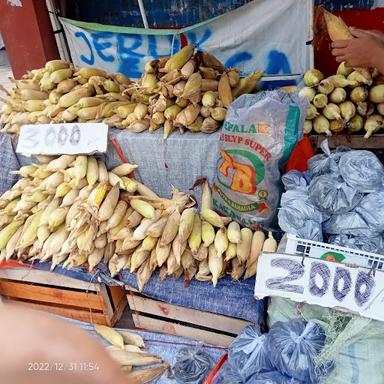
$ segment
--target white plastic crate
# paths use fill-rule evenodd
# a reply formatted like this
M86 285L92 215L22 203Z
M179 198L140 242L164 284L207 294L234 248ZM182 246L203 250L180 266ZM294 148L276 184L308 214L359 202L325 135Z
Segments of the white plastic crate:
M350 264L368 268L372 268L380 270L384 270L384 256L382 255L366 252L359 250L339 246L310 240L301 239L291 234L287 234L287 239L285 253L295 255L310 256L308 257L324 259L330 261L334 261L341 262L345 264Z

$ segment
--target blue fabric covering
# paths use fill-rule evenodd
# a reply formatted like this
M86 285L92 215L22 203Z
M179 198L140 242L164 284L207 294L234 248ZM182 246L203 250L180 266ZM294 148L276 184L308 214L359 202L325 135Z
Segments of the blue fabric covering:
M209 355L213 366L217 363L221 356L227 352L225 348L207 345L191 339L159 333L143 331L136 331L128 330L131 332L137 333L143 337L145 344L144 350L150 353L161 357L164 361L173 366L175 357L180 348L186 347L193 348L200 348ZM92 325L88 323L76 320L68 319L64 319L84 329L99 340L103 346L107 346L110 344L96 333ZM161 378L155 384L172 384L177 382L167 375L166 371Z
M201 310L239 318L249 321L263 327L265 323L265 314L266 300L255 300L253 296L254 287L255 283L254 279L242 280L239 282L234 282L228 277L220 279L215 289L211 283L203 282L192 280L189 287L185 289L183 279L166 278L162 283L156 273L144 287L143 294L168 303ZM131 274L124 270L120 276L120 279L132 287L137 288L136 279L135 275Z
M145 286L142 294L168 303L238 318L249 321L257 325L263 330L265 326L266 300L254 300L253 293L255 282L253 278L236 282L232 281L230 277L225 277L219 280L217 287L215 289L210 283L193 280L188 288L184 287L184 279L167 278L162 282L160 282L157 271ZM64 269L60 266L56 267L54 272L63 275L92 283L104 283L108 285L128 285L137 289L136 279L136 275L124 270L118 275L118 279L111 278L106 265L101 263L94 272L88 273L85 267L78 268L74 268L70 270ZM34 262L34 268L45 270L50 270L50 263L46 263Z

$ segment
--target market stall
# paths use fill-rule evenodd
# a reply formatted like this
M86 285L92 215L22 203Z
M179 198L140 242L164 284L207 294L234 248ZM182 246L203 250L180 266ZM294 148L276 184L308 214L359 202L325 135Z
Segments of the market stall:
M171 32L146 31L146 40L154 37L167 56L131 52L125 54L141 58L127 69L108 59L114 50L122 56L123 37L138 35L135 31L62 19L74 54L74 63L55 59L13 81L14 89L1 89L5 94L1 115L0 160L0 293L4 299L76 319L75 324L96 336L129 379L144 382L228 384L364 382L367 372L378 370L372 384L382 383L384 374L380 356L368 355L370 350L380 350L381 341L384 247L382 136L380 132L384 124L384 77L378 68L350 68L342 62L334 72L325 74L313 67L310 48L305 38L311 36L310 23L294 26L294 37L299 34L287 56L294 56L291 69L282 62L283 55L260 39L260 56L256 61L240 60L237 69L229 38L220 52L219 33L227 29L230 14L206 23L212 28L211 51L195 38L204 32L205 24L172 33L182 44L169 47ZM341 19L322 9L319 16L332 41L354 39L349 28ZM245 23L258 14L279 17L272 9L276 2L262 2L257 6L254 1L232 12ZM128 305L135 326L146 331L113 329ZM299 10L291 0L283 11L289 24ZM99 66L85 66L84 43ZM296 86L287 88L278 75L281 69ZM101 46L96 37L98 33L118 43ZM282 36L280 49L286 49L293 37ZM304 17L313 16L306 1ZM262 63L267 56L270 60L264 71ZM138 79L129 78L130 73L138 73ZM248 47L242 38L239 46ZM303 74L303 82L295 82Z

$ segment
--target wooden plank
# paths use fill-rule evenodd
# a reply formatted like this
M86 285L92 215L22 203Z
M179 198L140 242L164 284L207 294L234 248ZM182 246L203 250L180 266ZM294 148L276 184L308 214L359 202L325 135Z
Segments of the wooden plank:
M128 303L124 294L119 303L115 304L115 311L113 316L110 320L109 326L114 326L121 318L124 312L125 308L128 304Z
M99 289L98 284L94 284L72 278L52 272L23 267L17 267L15 268L0 269L0 279L6 279L37 283L47 285L51 285L70 288L81 289L91 291L98 291Z
M111 300L108 294L108 287L104 286L106 285L101 285L100 290L100 294L103 300L103 313L108 317L106 318L112 319L114 313L114 309L112 306Z
M310 139L315 147L316 148L320 148L320 145L323 140L328 139L329 146L331 149L335 148L339 146L347 146L354 149L384 149L384 134L376 134L368 139L364 139L363 135L345 135L341 134L339 135L335 135L328 137L324 135L309 135Z
M209 344L226 347L233 341L234 337L199 329L186 326L175 323L168 322L140 315L140 314L133 313L132 316L136 327L145 329L174 335L199 340Z
M70 318L96 324L108 325L107 319L103 313L92 312L92 313L88 310L76 309L72 309L68 308L58 307L36 303L18 301L7 299L6 302L12 302L26 307L44 311Z
M230 333L237 334L241 332L250 322L243 320L212 313L184 307L170 304L163 302L132 294L128 294L127 298L131 309L139 312L151 314L166 318L194 324L213 329L215 329Z
M121 302L122 299L126 297L126 293L124 287L122 286L109 286L109 290L111 295L113 304L115 305Z
M11 297L25 299L27 300L40 301L65 305L103 310L104 306L102 297L100 295L93 293L78 292L74 291L56 288L34 285L26 283L15 282L7 280L0 280L0 294Z

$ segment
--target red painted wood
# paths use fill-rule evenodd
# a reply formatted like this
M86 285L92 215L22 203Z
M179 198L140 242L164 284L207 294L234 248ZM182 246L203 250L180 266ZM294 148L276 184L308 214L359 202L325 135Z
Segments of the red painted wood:
M315 67L328 76L334 74L338 65L331 53L330 42L325 26L323 24L323 19L319 14L319 10L315 11L314 30L314 43ZM372 10L364 9L356 9L338 12L333 13L341 17L348 25L363 29L378 30L384 32L384 8L377 8Z
M46 61L59 58L59 54L45 2L45 0L21 0L22 6L18 7L10 5L7 0L0 0L0 28L7 51L13 72L16 78L20 78L27 70L42 67Z

